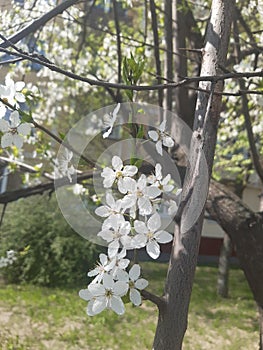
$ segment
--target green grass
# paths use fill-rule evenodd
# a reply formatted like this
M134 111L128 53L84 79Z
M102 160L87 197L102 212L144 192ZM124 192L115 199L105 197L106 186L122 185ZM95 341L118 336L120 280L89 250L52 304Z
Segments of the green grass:
M78 286L75 290L42 288L30 285L14 286L1 286L0 291L0 350L50 349L55 350L61 349L80 350L124 350L151 349L157 318L157 309L149 302L144 302L141 308L134 308L130 304L126 305L126 313L120 317L111 312L106 311L96 317L88 317L85 313L86 303L78 297ZM254 302L242 272L236 269L230 271L230 296L228 300L217 297L215 289L216 285L217 271L216 267L198 267L196 274L190 308L188 329L184 340L184 350L224 350L257 349L258 340L257 315ZM149 278L151 290L161 294L163 279L166 273L166 264L143 263L144 277Z

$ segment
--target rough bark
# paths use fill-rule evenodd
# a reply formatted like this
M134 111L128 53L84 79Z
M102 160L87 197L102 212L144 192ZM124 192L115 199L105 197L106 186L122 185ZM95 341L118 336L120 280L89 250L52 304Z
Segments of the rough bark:
M220 253L218 271L217 288L217 292L221 297L226 298L228 297L228 291L229 271L229 259L231 255L232 249L232 245L231 240L228 234L226 233L225 233Z
M186 205L182 210L182 215L176 226L173 244L163 299L163 303L159 305L159 315L157 328L153 346L154 350L181 350L182 344L187 325L188 311L194 275L196 266L202 226L203 220L203 212L192 228L185 232L181 229L191 218ZM191 184L195 185L195 181L198 176L194 169L200 172L201 166L200 153L202 148L207 160L209 177L211 173L214 155L219 117L221 105L221 99L220 95L211 96L213 95L203 92L198 92L195 116L195 130L193 134L191 154L193 158L191 164L193 165L188 168L183 189L183 200L189 196ZM201 72L201 76L214 75L219 74L218 66L224 65L226 56L230 32L232 1L226 0L214 0L212 3L211 17L207 32ZM211 82L203 82L198 85L207 92L214 88ZM222 84L217 84L214 89L219 92L222 91ZM178 249L178 242L183 243L184 251Z
M222 185L212 181L210 185L209 195L206 207L210 214L230 236L232 241L235 246L238 259L247 279L255 300L258 306L259 314L260 338L260 350L262 350L263 342L262 343L263 335L263 212L256 213L251 210L241 201L239 197L234 194L227 188Z

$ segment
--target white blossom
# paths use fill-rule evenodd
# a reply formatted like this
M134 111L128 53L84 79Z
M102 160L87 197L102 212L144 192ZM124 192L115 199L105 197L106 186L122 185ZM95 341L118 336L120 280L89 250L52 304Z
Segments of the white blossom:
M161 164L157 163L155 167L155 175L150 175L148 178L148 182L156 186L163 192L170 192L173 190L174 186L170 184L171 180L171 174L168 174L163 178L162 172L162 168Z
M153 185L147 187L147 179L143 173L137 181L131 178L125 178L123 182L123 192L128 193L122 200L122 204L125 209L131 208L133 212L136 210L136 204L138 207L140 215L150 215L153 211L153 204L150 202L161 194L161 190L157 187Z
M164 120L160 125L158 131L152 130L149 131L148 134L151 139L155 142L156 142L156 148L157 152L161 155L163 155L162 145L163 146L167 147L171 147L175 144L174 143L173 139L169 136L167 134L165 131L166 125L166 120Z
M112 275L105 274L102 280L102 284L96 283L89 284L88 289L80 290L79 295L83 300L89 301L87 309L87 313L90 317L100 313L105 309L112 309L116 314L120 315L124 314L125 308L121 297L125 295L128 290L128 286L126 282L120 281L114 282Z
M130 262L130 260L126 258L125 259L126 254L126 250L124 247L120 252L109 260L115 264L111 266L113 267L112 268L111 273L114 279L116 275L117 275L118 271L126 269Z
M170 242L173 238L171 234L163 230L158 230L161 226L161 220L159 215L160 214L156 213L151 216L146 224L143 222L135 219L134 226L135 230L138 234L133 238L133 243L137 248L141 248L146 246L146 250L149 255L154 259L158 258L160 254L160 248L159 243L166 243Z
M112 216L103 222L103 226L102 224L102 229L97 235L105 240L109 243L108 250L108 254L110 258L116 255L121 245L125 248L129 249L131 242L131 238L129 235L131 228L130 222L126 221L120 217Z
M96 276L92 281L91 283L100 283L103 278L104 274L109 272L111 270L115 263L114 261L110 261L107 255L106 255L102 253L102 254L99 255L99 258L100 262L98 262L96 267L93 270L89 271L87 275L90 277L92 277Z
M0 85L0 94L1 98L7 101L10 105L15 106L16 102L21 103L25 102L26 100L24 94L21 92L25 86L25 83L21 81L15 82L11 79L9 75L7 75L5 81L5 85Z
M24 137L25 136L29 134L31 130L31 124L29 123L21 123L21 122L18 111L15 111L10 114L9 121L3 120L5 119L0 119L0 129L4 134L1 139L1 146L4 148L8 147L13 145L20 149L23 145Z
M3 268L13 264L15 260L16 261L17 260L16 253L14 250L9 250L7 251L6 252L6 257L1 257L0 260L0 268Z
M144 289L148 286L148 282L146 279L140 278L141 269L139 265L137 264L136 264L132 266L128 274L126 271L120 270L117 275L118 280L126 282L128 285L130 290L129 295L131 301L135 306L139 306L142 303L140 291Z
M108 114L107 113L104 117L105 128L106 127L109 129L103 134L103 138L107 138L111 133L115 122L116 122L117 115L119 111L120 107L120 103L118 103L116 107L114 109L112 113Z
M85 194L86 190L82 184L80 184L76 183L73 187L73 193L76 195L81 195Z
M103 186L106 188L111 188L116 179L117 182L119 191L123 194L123 184L122 186L123 181L126 177L130 177L135 175L138 171L138 167L129 165L124 166L122 161L120 157L116 156L115 155L112 159L112 164L113 170L109 167L104 168L101 175L104 179L103 182Z
M69 148L63 147L62 151L59 154L55 162L55 177L58 178L62 176L67 176L70 182L72 182L72 175L76 173L76 169L75 169L72 164L69 168L69 163L70 163L73 156L73 152L68 149Z
M99 207L95 210L95 214L102 217L122 216L123 218L122 204L122 200L120 199L115 201L114 197L109 193L107 193L106 196L106 205L104 205Z

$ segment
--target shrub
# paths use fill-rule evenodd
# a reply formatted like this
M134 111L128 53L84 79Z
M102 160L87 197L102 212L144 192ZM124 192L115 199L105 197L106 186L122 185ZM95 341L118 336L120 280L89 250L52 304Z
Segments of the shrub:
M99 252L99 247L86 240L73 231L63 217L57 204L55 196L50 197L46 196L35 196L28 199L22 199L8 205L1 229L1 252L0 256L4 256L7 250L12 249L18 252L16 261L8 267L3 269L3 276L7 282L14 283L28 282L40 285L51 286L70 286L76 284L82 284L87 282L87 271L92 268Z

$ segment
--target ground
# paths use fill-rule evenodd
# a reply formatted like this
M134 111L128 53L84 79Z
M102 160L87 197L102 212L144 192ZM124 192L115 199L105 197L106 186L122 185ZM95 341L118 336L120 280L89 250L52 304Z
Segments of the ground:
M133 308L130 304L126 305L127 312L120 317L110 312L105 312L95 317L88 317L85 313L86 303L78 297L78 289L51 289L29 285L19 286L2 286L0 290L0 350L21 350L30 349L39 350L46 349L59 350L120 350L151 349L157 318L157 309L150 303L145 301L140 308ZM258 341L258 332L256 308L242 271L235 269L231 270L230 281L230 298L226 300L216 296L216 279L217 271L216 267L198 267L195 280L189 315L189 324L184 343L184 350L227 350L257 349ZM161 292L162 281L166 271L166 264L144 263L143 268L145 274L149 279L152 290Z

